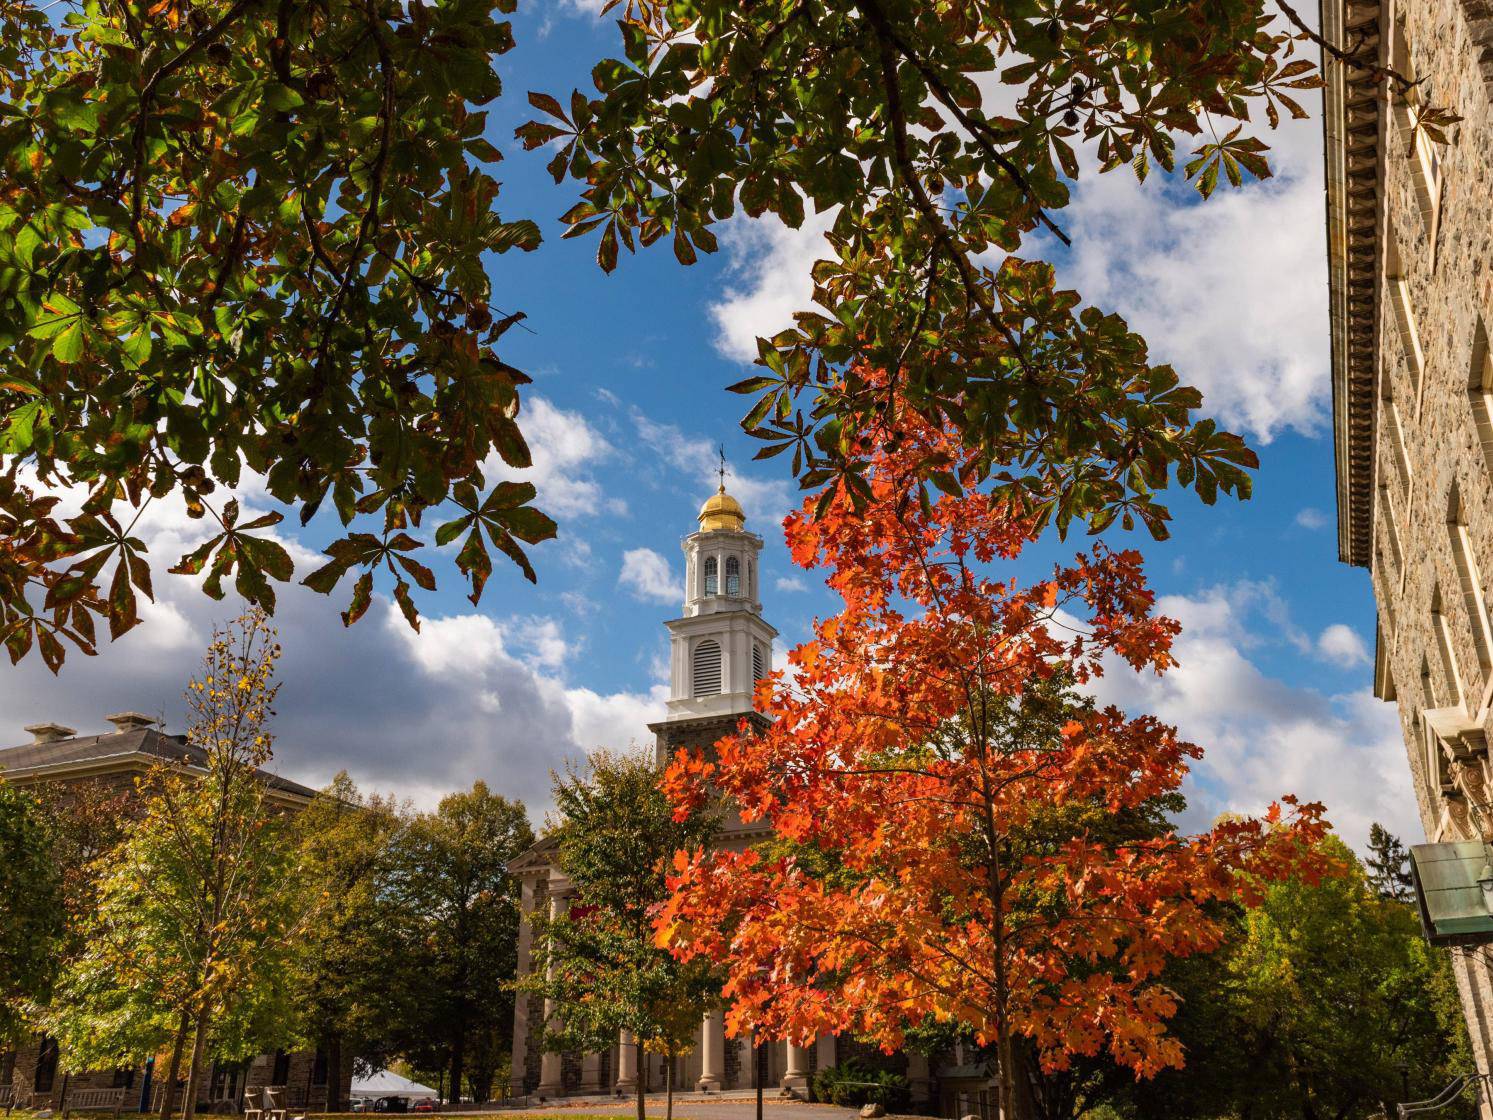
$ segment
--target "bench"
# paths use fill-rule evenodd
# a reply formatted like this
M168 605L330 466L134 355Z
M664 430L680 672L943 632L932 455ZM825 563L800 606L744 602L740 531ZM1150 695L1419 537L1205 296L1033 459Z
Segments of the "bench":
M64 1107L66 1111L85 1111L120 1110L123 1105L126 1092L124 1088L82 1089L67 1094Z

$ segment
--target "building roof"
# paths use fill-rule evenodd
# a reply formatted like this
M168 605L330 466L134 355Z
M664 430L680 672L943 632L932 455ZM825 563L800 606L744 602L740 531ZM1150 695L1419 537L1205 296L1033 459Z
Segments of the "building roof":
M194 770L206 770L207 753L181 736L166 734L154 728L136 728L126 731L55 739L0 750L0 775L10 780L45 781L146 769L160 763L174 764ZM312 800L318 791L261 769L260 773L269 788L294 800Z
M1381 90L1368 67L1352 67L1325 56L1324 136L1326 156L1326 207L1334 430L1340 560L1359 566L1369 566L1371 553L1379 285L1379 188L1381 169ZM1371 66L1378 63L1380 0L1322 0L1322 35Z

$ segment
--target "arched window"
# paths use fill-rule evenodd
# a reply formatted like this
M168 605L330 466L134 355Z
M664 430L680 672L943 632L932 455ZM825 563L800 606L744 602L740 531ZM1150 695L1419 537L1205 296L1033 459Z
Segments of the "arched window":
M753 653L753 666L754 680L761 680L766 676L765 653L763 647L759 644L754 644Z
M740 596L740 563L737 557L731 556L726 559L725 566L725 572L726 594L730 596Z
M721 648L715 640L706 639L698 644L694 652L693 661L693 696L715 695L721 693L722 669L722 659Z
M706 559L705 564L705 595L714 595L718 593L718 560L713 556Z

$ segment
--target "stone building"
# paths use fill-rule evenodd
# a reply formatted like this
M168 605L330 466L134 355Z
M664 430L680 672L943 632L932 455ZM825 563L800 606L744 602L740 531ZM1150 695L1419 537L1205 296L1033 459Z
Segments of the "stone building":
M1493 369L1488 342L1493 302L1493 3L1477 0L1322 0L1322 34L1362 65L1324 59L1330 318L1340 557L1369 570L1378 608L1374 693L1397 703L1421 820L1429 841L1493 838L1487 743L1493 685ZM1487 1075L1493 1038L1493 986L1486 949L1454 949L1455 968L1480 1073ZM1447 108L1463 117L1442 147L1414 125L1417 102ZM1409 93L1375 74L1375 66L1387 66L1417 82Z
M64 796L87 785L102 791L128 815L137 804L136 780L161 764L191 775L205 772L207 755L184 737L164 733L152 718L135 711L106 716L112 732L79 736L72 728L55 723L38 723L24 729L32 735L31 743L0 750L0 779L17 786L53 786ZM59 1068L59 1051L55 1040L40 1035L21 1047L0 1051L0 1105L115 1111L158 1106L165 1077L164 1062L159 1069L142 1066L64 1074ZM237 1109L237 1103L247 1087L279 1087L287 1108L325 1108L329 1089L340 1083L339 1101L347 1102L353 1069L351 1053L342 1058L342 1069L334 1075L325 1052L278 1052L243 1063L215 1063L201 1080L200 1105L213 1110ZM283 811L294 812L310 804L317 791L266 771L260 772L271 801Z
M775 630L762 616L759 589L761 537L746 530L743 509L723 488L700 508L698 530L684 538L685 576L682 617L666 622L671 640L670 696L663 721L651 725L660 764L682 748L707 748L735 729L742 719L762 720L751 708L756 681L770 671ZM649 1089L664 1087L663 1057L644 1054L644 1069L637 1069L636 1048L625 1034L603 1054L544 1054L539 1037L549 1011L539 996L526 996L517 1000L513 1035L511 1092L545 1097L634 1092L640 1075ZM763 1047L763 1085L803 1093L816 1070L857 1056L907 1074L917 1097L927 1099L928 1062L917 1055L898 1055L890 1061L848 1038L825 1035L809 1048L776 1043ZM756 1063L749 1039L726 1039L722 1015L718 1010L705 1016L693 1051L678 1060L673 1084L683 1089L716 1092L756 1087ZM524 914L547 908L553 914L562 912L575 892L554 860L554 842L542 840L509 867L521 879ZM730 816L716 842L739 850L767 836L766 827ZM527 919L520 928L518 951L520 976L542 966Z

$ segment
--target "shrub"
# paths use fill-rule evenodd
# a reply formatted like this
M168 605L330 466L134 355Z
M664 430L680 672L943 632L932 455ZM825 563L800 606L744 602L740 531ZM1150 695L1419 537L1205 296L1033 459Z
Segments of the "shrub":
M889 1112L905 1111L910 1103L910 1085L904 1076L885 1070L871 1070L859 1061L852 1061L824 1068L815 1073L811 1087L814 1099L841 1107L857 1107L869 1103L879 1103Z

